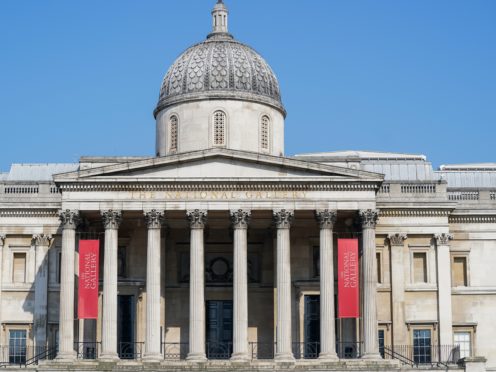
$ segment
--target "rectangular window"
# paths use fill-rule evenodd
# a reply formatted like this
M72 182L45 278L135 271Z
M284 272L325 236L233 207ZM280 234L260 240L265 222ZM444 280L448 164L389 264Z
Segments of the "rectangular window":
M427 283L427 260L426 253L424 252L416 252L418 253L413 253L413 260L414 282L416 283Z
M465 257L453 257L452 278L452 286L456 287L459 286L467 286L467 258Z
M14 253L13 256L13 270L12 281L15 283L25 283L26 281L26 253Z
M9 364L22 364L26 362L26 330L9 330Z
M377 281L379 284L382 283L382 272L381 257L381 253L377 252L376 255L377 274Z
M57 259L57 273L56 271L57 283L60 284L61 282L61 268L62 256L61 252L58 252Z
M426 329L418 329L413 331L413 356L415 363L431 363L431 331Z
M460 354L459 358L471 357L471 333L469 332L455 332L454 335L454 344L460 348Z
M385 332L382 328L382 330L378 330L378 337L379 347L379 351L383 359L384 359L385 355L385 349L384 351L385 345Z

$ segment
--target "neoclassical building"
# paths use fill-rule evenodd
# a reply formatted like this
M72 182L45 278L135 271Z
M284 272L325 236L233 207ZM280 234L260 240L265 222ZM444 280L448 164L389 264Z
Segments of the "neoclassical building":
M39 370L151 368L155 370L208 368L235 369L394 370L412 368L477 371L496 370L496 272L496 164L446 165L435 171L424 155L351 151L304 154L291 157L284 156L284 123L286 114L276 76L264 59L252 48L234 39L228 31L228 10L220 0L212 10L212 30L207 39L185 50L169 69L163 81L154 115L156 122L156 149L154 157L82 157L78 164L13 164L9 172L0 173L0 322L1 365L34 363ZM339 239L359 239L360 313L359 318L337 318L337 244ZM78 319L79 242L88 239L100 241L99 265L98 314L97 319Z

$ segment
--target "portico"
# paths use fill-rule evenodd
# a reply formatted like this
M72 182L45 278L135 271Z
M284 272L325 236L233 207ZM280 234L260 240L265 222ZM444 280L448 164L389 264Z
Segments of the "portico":
M375 192L382 179L379 175L331 166L303 164L297 161L269 156L250 160L252 154L223 150L207 150L194 157L190 154L172 159L153 159L60 175L57 180L62 191L63 206L60 218L86 218L88 228L104 233L103 278L101 320L95 334L101 337L101 359L116 360L119 356L117 321L118 263L118 243L122 236L135 241L136 229L146 227L146 238L142 233L137 254L146 255L143 291L146 295L143 325L137 323L144 345L143 360L156 361L164 358L164 345L173 342L182 343L187 361L204 362L208 355L206 304L213 297L232 299L232 342L225 354L238 363L254 358L251 344L262 339L275 345L274 360L288 362L294 361L295 320L291 310L294 306L293 263L301 248L296 242L300 230L313 229L320 252L321 337L320 358L324 361L337 360L335 332L333 255L334 225L341 216L354 219L359 217L366 232L362 237L364 250L370 250L370 257L375 257ZM364 356L379 357L377 339L377 314L374 301L363 303ZM205 266L210 247L221 242L233 276L223 282L205 284L206 276L222 275ZM269 299L271 287L274 291L273 323L260 321L260 327L250 327L250 300L257 291ZM364 296L375 297L375 260L364 259ZM191 178L182 176L193 171L199 174L206 173L233 174L233 169L248 175L255 171L258 177L218 178ZM267 267L258 289L249 281L252 267ZM75 242L66 238L62 247L63 262L74 256ZM70 312L65 298L75 296L74 287L69 286L61 291L61 307ZM180 312L188 308L187 326L177 320L182 316L171 310L175 305ZM251 245L261 244L258 259L250 261ZM187 303L176 304L183 295L173 296L180 291L189 293ZM188 257L171 264L167 260L177 258L181 249ZM70 340L72 330L61 329L61 338ZM181 260L188 261L189 273L181 273ZM170 173L180 174L184 181L171 182ZM166 269L177 265L175 279ZM207 159L204 166L197 167L197 158ZM277 181L270 177L276 168L280 176ZM135 183L138 175L147 182ZM125 231L120 226L127 221ZM71 353L66 349L65 358Z

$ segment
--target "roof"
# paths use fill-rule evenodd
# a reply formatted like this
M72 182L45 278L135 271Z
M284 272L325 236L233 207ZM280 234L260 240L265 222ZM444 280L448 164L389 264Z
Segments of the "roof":
M35 164L12 164L9 173L0 173L0 180L5 181L52 181L52 177L54 174L74 171L78 169L80 164L76 163L57 163Z
M403 160L417 160L426 161L426 155L410 154L401 153L385 152L363 151L347 150L344 151L324 152L312 153L308 153L295 155L295 157L305 158L306 157L316 157L323 158L327 157L334 158L336 157L341 158L358 158L362 160L383 159L394 160L392 159Z

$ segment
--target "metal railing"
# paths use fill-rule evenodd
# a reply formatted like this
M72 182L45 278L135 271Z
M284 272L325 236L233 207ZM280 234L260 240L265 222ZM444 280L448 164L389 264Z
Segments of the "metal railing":
M99 357L101 348L101 342L75 342L74 344L74 348L77 354L77 358L80 359L96 359Z
M293 354L295 359L315 359L319 357L320 349L320 342L293 342Z
M362 355L363 343L361 342L337 342L336 345L336 352L338 356L338 358L343 359L357 359L361 357Z
M4 367L14 365L23 366L37 364L41 360L54 359L56 355L56 351L55 349L42 346L34 346L12 345L0 345L0 367Z
M438 366L440 365L445 366L456 364L460 358L460 348L456 345L420 345L416 346L410 345L395 345L384 347L384 357L388 359L398 359L401 363L413 366L425 365Z
M119 345L119 358L122 359L134 360L138 360L142 359L144 342L120 342Z
M251 358L261 360L269 360L274 359L275 353L275 342L249 342L249 348L251 352Z
M206 342L206 355L208 359L229 359L232 354L233 346L232 342Z
M186 359L188 352L189 348L189 344L184 342L180 342L176 343L162 343L162 352L165 360L182 360Z

